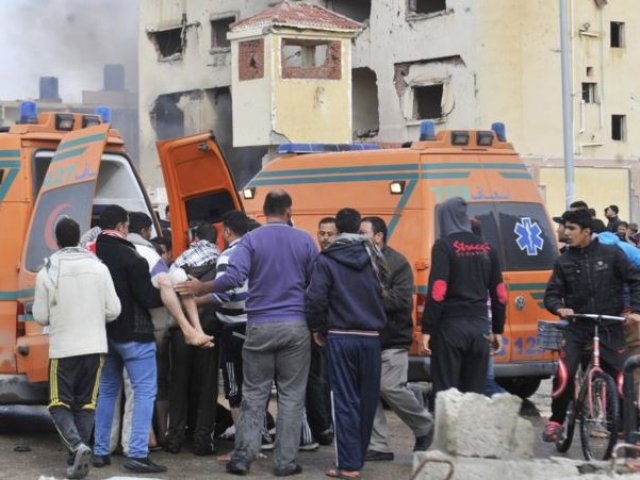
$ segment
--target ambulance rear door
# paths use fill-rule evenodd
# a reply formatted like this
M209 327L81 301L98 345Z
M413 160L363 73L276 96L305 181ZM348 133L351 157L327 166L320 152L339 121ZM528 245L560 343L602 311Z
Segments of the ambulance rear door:
M157 145L171 211L171 225L174 256L180 253L189 245L189 228L203 222L211 222L219 227L223 214L230 210L243 210L243 206L227 162L213 134L210 132L176 139L159 141ZM220 234L218 243L222 242Z

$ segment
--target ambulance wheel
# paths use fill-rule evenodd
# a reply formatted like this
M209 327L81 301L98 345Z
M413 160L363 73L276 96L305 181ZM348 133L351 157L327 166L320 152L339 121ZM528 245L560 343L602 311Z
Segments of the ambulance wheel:
M519 377L514 378L504 378L496 379L498 383L510 393L519 397L525 399L533 395L539 387L541 382L541 378L524 377L526 378Z

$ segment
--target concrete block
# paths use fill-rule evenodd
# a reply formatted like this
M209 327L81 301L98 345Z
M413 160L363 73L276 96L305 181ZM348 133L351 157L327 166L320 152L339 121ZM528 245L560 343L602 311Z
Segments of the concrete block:
M531 423L519 416L522 399L507 393L495 395L491 398L474 393L464 394L452 389L438 394L436 401L436 420L434 448L455 456L512 459L533 458L534 433Z

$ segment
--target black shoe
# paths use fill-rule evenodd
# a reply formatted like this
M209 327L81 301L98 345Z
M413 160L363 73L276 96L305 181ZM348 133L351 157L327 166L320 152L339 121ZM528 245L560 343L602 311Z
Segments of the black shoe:
M91 458L91 462L93 466L97 468L101 468L107 466L111 464L110 456L108 455L98 455L94 454Z
M239 463L235 463L231 461L226 464L226 471L231 474L241 476L246 476L248 473L249 469L246 465Z
M327 429L318 434L316 437L318 443L323 446L331 445L333 442L334 435L332 430L331 429Z
M194 445L193 449L192 450L194 455L199 456L207 456L214 455L216 452L215 448L213 444L208 444L210 445Z
M302 472L302 467L298 464L294 463L290 464L284 466L274 467L274 476L279 477L290 476L298 474Z
M367 461L394 461L394 454L391 452L380 452L373 450L367 450L364 460Z
M69 479L80 479L86 477L89 471L91 456L91 449L86 445L81 443L73 452L73 461L67 468L66 472Z
M128 457L124 463L124 467L129 470L138 473L161 473L167 471L167 467L163 465L157 464L148 457L142 458L136 458Z
M413 451L415 452L422 451L426 451L430 447L433 440L433 428L430 433L426 435L416 437L414 446Z
M181 447L182 446L173 444L167 443L163 446L163 447L166 452L173 454L179 454L181 451Z

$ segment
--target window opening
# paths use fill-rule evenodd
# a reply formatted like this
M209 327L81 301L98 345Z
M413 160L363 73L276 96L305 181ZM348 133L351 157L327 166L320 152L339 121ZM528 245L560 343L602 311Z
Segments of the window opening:
M624 28L625 24L622 22L611 22L610 27L610 46L613 48L621 48L625 47L625 33Z
M222 19L212 20L211 23L211 48L230 48L230 42L227 38L227 34L229 30L230 25L235 22L235 17L227 17Z
M612 137L611 135L612 140L621 141L626 141L626 115L612 115L611 120L612 118Z
M408 5L410 13L419 14L429 14L444 11L446 10L446 0L408 0Z
M597 103L596 90L596 83L590 82L582 82L582 100L586 103Z
M436 85L420 86L413 87L414 99L414 119L425 119L440 118L443 116L442 111L442 100L444 88L443 84L434 84Z

